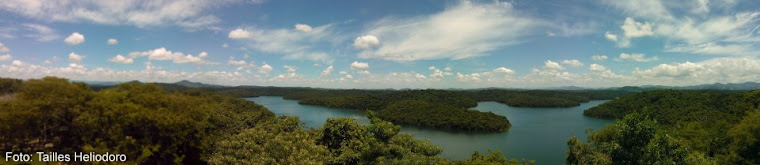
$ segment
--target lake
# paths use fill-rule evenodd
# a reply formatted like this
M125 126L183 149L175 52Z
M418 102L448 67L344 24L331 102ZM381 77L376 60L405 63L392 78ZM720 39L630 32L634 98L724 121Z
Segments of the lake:
M576 135L582 140L586 141L585 130L589 128L598 129L614 120L601 119L582 116L583 110L606 102L605 99L583 103L579 106L566 108L536 108L514 107L495 102L479 102L477 106L470 109L481 111L490 112L507 117L512 126L507 132L497 133L486 133L449 131L403 125L402 132L410 133L418 139L429 140L443 148L442 157L453 160L463 160L467 158L476 150L486 154L489 149L500 151L509 158L523 158L536 160L536 164L563 164L567 147L566 142L572 135ZM361 123L368 124L369 122L363 111L351 109L331 108L319 106L301 105L295 100L285 100L278 96L262 96L246 99L264 106L279 116L298 116L307 127L317 128L323 125L327 118L338 117L346 117L354 119Z

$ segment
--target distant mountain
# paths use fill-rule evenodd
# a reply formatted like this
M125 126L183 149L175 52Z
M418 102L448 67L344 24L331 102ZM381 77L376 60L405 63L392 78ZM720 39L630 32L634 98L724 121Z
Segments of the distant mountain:
M73 81L76 82L82 82L91 86L114 86L119 84L122 82L110 81Z
M193 82L186 80L182 80L173 84L177 85L192 88L198 88L215 87L225 87L220 85L215 85L205 84L197 82Z
M699 90L703 89L722 90L749 90L760 89L760 83L752 82L747 82L743 83L735 83L721 84L723 83L707 84L691 86L680 87L680 89L688 89Z
M671 86L653 85L637 86L639 87L632 86L628 86L617 88L621 90L632 91L642 91L660 89L666 89L689 90L751 90L760 89L760 83L752 82L747 82L743 83L729 83L725 84L721 83L707 84L687 86Z

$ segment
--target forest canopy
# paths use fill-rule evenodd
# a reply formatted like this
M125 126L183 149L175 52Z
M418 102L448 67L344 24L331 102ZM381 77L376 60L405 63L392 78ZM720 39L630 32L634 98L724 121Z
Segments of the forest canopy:
M713 162L720 162L720 164L760 164L760 116L760 90L748 91L694 91L672 90L658 90L632 94L586 110L584 114L588 116L611 118L622 118L622 120L589 135L590 140L588 144L572 139L567 144L571 147L568 151L568 163L575 164L587 164L593 162L610 162L614 164L651 163L656 160L678 164L703 164ZM643 153L642 157L633 157Z

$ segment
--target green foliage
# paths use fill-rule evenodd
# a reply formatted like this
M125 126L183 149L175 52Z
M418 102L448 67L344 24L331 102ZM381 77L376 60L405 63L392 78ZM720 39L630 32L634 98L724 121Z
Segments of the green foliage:
M607 126L598 132L589 134L590 143L580 142L575 136L568 141L568 150L566 160L568 164L658 164L714 164L714 162L699 152L694 152L683 146L682 143L663 132L658 132L659 128L657 123L644 114L633 113L626 116L621 120L615 122L615 124Z
M737 164L760 164L760 110L754 110L747 115L740 123L736 125L728 131L729 147L729 153L728 160Z
M132 163L143 164L195 164L202 163L207 154L219 139L255 125L262 120L267 120L275 115L263 107L254 103L240 99L202 93L166 93L159 86L146 84L130 83L122 84L117 87L96 92L91 91L84 83L70 83L66 79L47 77L42 79L33 79L22 83L16 99L0 104L0 150L29 152L38 151L53 151L67 153L97 151L126 154Z
M330 159L327 147L314 143L316 139L315 132L309 132L304 130L296 117L280 117L280 118L268 121L246 130L227 139L223 140L216 144L213 155L209 158L209 164L324 164Z
M709 164L715 161L731 164L758 164L760 149L756 143L760 126L757 113L760 102L760 90L750 91L691 91L657 90L633 94L617 99L587 110L583 113L589 116L618 118L622 116L639 113L649 115L654 120L661 124L661 128L657 130L658 134L668 134L653 138L658 142L657 147L648 149L653 150L665 147L689 149L687 151L662 152L648 157L662 156L657 159L664 159L665 156L687 161L705 163ZM591 142L607 141L614 138L612 129L604 129L590 136ZM663 160L663 162L684 163L673 160Z
M486 155L481 155L478 151L474 152L468 160L464 162L458 162L458 164L477 165L534 165L535 161L533 160L527 161L523 159L519 161L516 159L511 159L509 160L505 157L501 156L501 152L497 151L489 151L490 154Z
M18 79L4 78L0 78L0 96L7 94L10 94L18 92L21 87L21 85L23 81Z
M444 104L433 103L415 100L406 100L397 102L380 111L377 115L380 118L395 123L450 129L478 131L505 131L511 126L506 117L496 115L490 112L483 112L465 109L454 106L447 106Z

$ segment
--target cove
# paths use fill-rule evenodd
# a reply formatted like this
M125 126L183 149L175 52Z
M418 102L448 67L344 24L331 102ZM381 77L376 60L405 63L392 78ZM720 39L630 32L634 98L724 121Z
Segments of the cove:
M566 142L572 135L576 135L582 140L586 140L585 132L587 128L599 129L614 120L601 119L582 116L584 110L606 102L608 100L597 100L583 103L579 106L566 108L539 108L513 107L495 102L479 102L477 106L470 109L481 111L488 111L507 117L512 126L507 132L495 133L487 133L443 130L408 126L403 126L401 132L409 133L418 139L429 140L443 148L442 157L453 160L466 160L475 150L486 154L489 149L501 151L503 155L509 158L522 158L536 160L536 164L563 164L567 147ZM352 118L363 124L370 123L363 111L351 109L332 108L309 105L300 105L296 100L285 100L278 96L262 96L246 99L266 107L279 116L298 116L305 126L311 128L317 128L323 125L327 118L340 117Z

